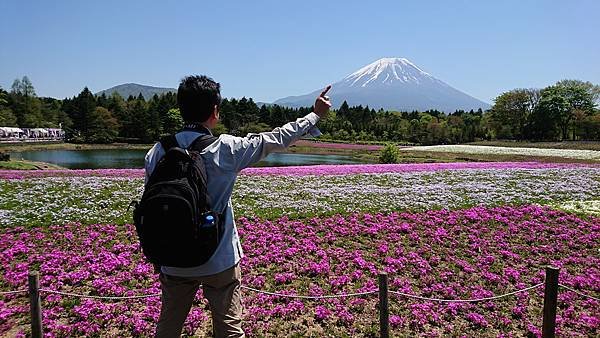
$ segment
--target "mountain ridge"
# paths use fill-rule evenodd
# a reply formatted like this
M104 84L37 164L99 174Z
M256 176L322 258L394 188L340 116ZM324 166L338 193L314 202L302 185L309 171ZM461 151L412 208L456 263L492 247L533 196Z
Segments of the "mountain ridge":
M143 97L147 100L151 99L153 95L157 94L158 95L165 94L169 92L176 93L177 89L173 88L161 87L157 87L145 85L134 83L127 83L118 85L112 87L95 93L96 96L100 96L104 94L109 97L112 93L116 92L124 98L128 98L131 95L137 97L141 93Z

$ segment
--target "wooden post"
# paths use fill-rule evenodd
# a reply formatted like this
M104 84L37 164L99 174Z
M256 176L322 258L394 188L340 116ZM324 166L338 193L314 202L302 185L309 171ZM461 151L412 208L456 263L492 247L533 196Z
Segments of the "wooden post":
M28 282L29 288L28 288L30 300L31 324L31 332L32 338L43 338L42 316L41 307L41 302L39 292L39 275L37 271L29 271Z
M555 338L556 317L557 303L558 290L559 268L551 266L547 266L546 269L545 285L544 300L543 317L542 338Z
M382 271L379 275L379 300L380 322L380 336L383 338L389 338L389 319L388 296L388 274Z

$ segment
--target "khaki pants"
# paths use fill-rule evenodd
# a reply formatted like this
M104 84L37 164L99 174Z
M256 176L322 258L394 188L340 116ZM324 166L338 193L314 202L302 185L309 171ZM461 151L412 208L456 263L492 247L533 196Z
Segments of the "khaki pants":
M213 332L216 337L245 337L241 324L242 311L240 290L241 272L239 264L229 269L214 275L198 277L181 277L166 275L161 273L159 278L161 283L162 293L162 306L155 337L163 338L180 337L184 322L191 308L192 303L198 289L202 285L204 296L208 299L213 321Z

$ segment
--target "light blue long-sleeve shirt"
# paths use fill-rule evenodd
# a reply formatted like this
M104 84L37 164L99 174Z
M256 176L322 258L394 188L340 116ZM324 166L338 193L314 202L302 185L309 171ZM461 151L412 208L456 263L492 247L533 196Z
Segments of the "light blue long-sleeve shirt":
M207 189L212 205L212 209L223 214L224 220L224 233L222 239L213 256L205 264L196 267L184 268L162 266L161 271L165 274L184 277L204 276L218 273L230 268L237 264L243 256L241 245L234 219L234 214L231 202L232 191L239 171L259 161L272 152L283 150L308 132L314 135L319 134L318 129L314 128L320 117L313 112L304 117L288 123L272 131L240 137L224 134L207 147L201 154L205 164L207 176ZM155 168L159 160L166 154L160 143L156 143L148 152L145 157L145 164L146 182ZM187 148L198 137L199 133L195 131L183 131L176 134L176 138L180 147Z

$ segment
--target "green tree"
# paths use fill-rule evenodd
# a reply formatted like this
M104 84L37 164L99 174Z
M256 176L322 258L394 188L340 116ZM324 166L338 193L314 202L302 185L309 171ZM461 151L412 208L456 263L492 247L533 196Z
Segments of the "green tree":
M89 128L86 133L85 140L88 143L112 143L118 134L119 127L117 119L112 114L109 110L103 107L95 107L94 111L89 116Z
M26 75L21 80L17 79L13 82L9 99L10 99L12 110L17 120L17 124L21 127L39 127L43 122L43 118L41 110L42 105L36 95L35 90L31 82Z
M220 109L220 116L222 122L225 126L232 134L237 135L238 129L242 125L241 120L240 112L238 108L238 100L233 98L231 99L223 99L219 109Z
M148 120L147 134L150 139L155 140L159 139L161 134L163 133L163 124L161 120L160 103L159 97L155 93L147 105L147 112L146 116Z
M211 131L212 131L213 135L217 136L228 133L227 129L223 123L219 122Z
M586 82L580 80L567 79L556 82L558 86L569 87L580 87L584 89L591 97L593 103L596 107L598 105L600 98L600 85L595 85L590 82L586 81Z
M246 135L252 133L258 133L266 131L268 131L271 129L270 126L264 123L257 123L251 122L241 127L239 130L240 135Z
M348 119L350 115L350 108L346 100L344 100L342 104L338 110L337 111L337 116L341 119Z
M538 140L551 140L556 138L557 134L557 128L561 130L568 127L572 115L571 108L562 88L555 86L551 86L544 88L541 92L541 97L532 117L532 125L530 133L533 139Z
M385 147L380 151L379 162L382 163L389 164L394 163L398 163L400 159L400 152L397 146L393 144L389 143L385 145Z
M492 117L496 131L496 135L501 138L509 138L524 139L526 131L527 125L530 120L532 112L535 110L539 100L539 91L534 89L515 89L504 93L497 97L491 111Z
M97 96L97 106L107 108L108 110L109 106L109 100L104 92L99 96Z
M18 126L16 117L13 113L11 108L8 105L8 93L0 86L0 126L11 127L16 127Z
M16 127L18 126L16 117L13 113L11 109L9 107L1 106L0 107L0 126L7 127Z
M0 106L4 106L4 105L8 104L8 94L0 85Z
M263 104L260 108L258 114L258 121L262 123L269 124L267 125L272 126L271 116L270 115L270 111L267 107L267 106Z
M572 127L572 123L575 118L575 114L578 112L588 115L593 114L595 103L594 101L597 94L597 87L588 82L585 82L577 80L561 80L555 86L560 94L567 100L570 110L559 115L559 126L561 130L562 139L567 141L569 131ZM575 137L573 133L573 139Z
M241 121L241 125L246 125L252 123L258 122L259 118L259 108L254 102L252 98L248 99L244 97L238 101L238 104L236 108L236 115L240 117Z
M127 137L126 133L125 128L129 119L127 107L126 103L122 96L116 92L113 92L108 99L107 108L119 122L119 128L118 135L121 137Z
M174 134L182 129L184 123L178 108L171 108L167 113L164 119L163 124L163 132L166 134Z
M69 115L73 122L73 129L75 130L75 134L80 136L82 142L86 139L92 126L92 114L94 113L96 106L96 99L89 89L86 86L74 100L73 98L72 107Z
M154 140L154 135L150 131L151 124L148 116L146 103L142 96L142 99L136 98L127 102L127 114L128 120L122 123L126 123L125 128L127 137L134 138L138 141L146 142L150 142Z

